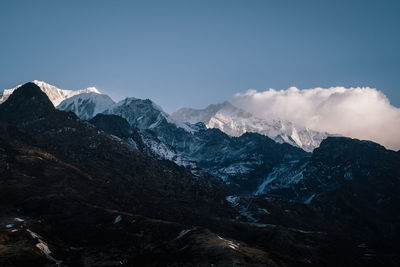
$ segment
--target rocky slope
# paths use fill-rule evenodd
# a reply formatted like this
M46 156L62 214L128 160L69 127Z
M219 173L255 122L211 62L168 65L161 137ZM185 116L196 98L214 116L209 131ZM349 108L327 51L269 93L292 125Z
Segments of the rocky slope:
M174 162L178 165L188 167L191 169L192 173L196 173L201 171L196 162L190 160L177 153L175 149L159 140L155 134L149 130L134 128L122 117L115 115L98 114L92 119L88 121L98 128L116 137L124 140L135 148L153 158L161 160L169 160Z
M301 202L310 203L316 199L325 192L335 190L344 184L353 183L357 183L357 189L367 185L373 188L373 185L369 182L387 184L396 184L396 180L400 179L400 173L395 167L400 161L398 153L386 149L378 144L368 141L363 141L342 137L329 137L322 142L320 147L313 152L312 157L298 161L294 161L289 164L278 166L271 172L257 190L255 194L274 196L285 196L289 200L293 200Z
M358 248L359 257L361 266L386 265L396 265L399 260L400 218L396 211L400 206L400 198L398 194L400 187L400 172L398 166L400 162L400 158L397 152L387 150L382 146L372 142L340 137L329 137L321 143L320 147L316 149L306 163L298 163L291 165L288 169L294 171L291 182L287 180L290 171L282 172L275 172L267 178L268 183L263 186L264 191L260 190L256 196L231 196L227 198L238 211L256 223L260 223L300 228L304 230L330 234L336 233L343 240L349 239L346 244L352 244L350 249ZM286 196L289 202L281 201ZM306 204L299 204L302 200ZM302 177L297 178L300 172ZM277 184L282 182L285 186ZM273 199L275 197L281 200Z

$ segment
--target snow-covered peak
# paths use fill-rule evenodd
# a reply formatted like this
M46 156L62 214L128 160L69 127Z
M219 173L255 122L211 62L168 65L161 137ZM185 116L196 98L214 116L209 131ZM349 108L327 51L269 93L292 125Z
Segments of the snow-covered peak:
M60 89L54 86L43 81L33 80L32 82L39 86L43 92L45 92L54 106L58 106L62 101L71 97L78 94L87 93L93 93L100 94L100 92L94 87L89 87L85 89L77 90L72 90ZM14 92L14 90L22 86L24 84L21 84L11 89L6 89L4 90L0 99L0 103L6 101L9 96Z
M223 102L225 103L214 105L210 105L206 108L202 110L189 109L187 108L178 110L178 111L172 114L173 118L187 122L194 123L199 122L203 122L207 128L217 128L226 133L233 136L239 136L247 132L256 132L267 136L280 143L284 142L301 148L307 151L311 151L315 148L318 147L322 140L326 138L329 134L314 131L300 125L296 125L290 122L277 119L266 120L256 117L252 114L231 104L230 102Z
M115 103L108 95L92 92L84 93L73 96L61 102L57 107L57 109L65 111L71 111L75 113L79 118L84 120L88 120L92 118L99 113L101 113Z
M118 115L126 119L131 125L140 129L153 129L161 126L163 122L166 122L175 125L176 127L184 129L186 131L191 132L195 131L195 129L184 123L180 121L173 118L165 112L164 112L162 108L149 99L141 99L130 97L122 100L115 104L111 106L106 110L102 113Z
M279 143L288 143L294 146L297 146L307 151L311 152L314 148L318 147L322 140L326 138L329 134L315 131L299 125L295 125L294 123L277 119L266 120L258 118L249 113L239 109L220 109L210 120L206 125L209 128L217 128L232 136L239 136L247 132L256 132L267 136Z
M100 94L100 91L95 87L88 87L85 89L88 94L90 92Z
M233 105L229 102L223 102L225 103L216 104L212 104L203 109L182 108L178 110L171 114L171 116L177 120L194 124L200 122L204 122L202 123L207 124L214 115L220 110L224 108L232 106Z

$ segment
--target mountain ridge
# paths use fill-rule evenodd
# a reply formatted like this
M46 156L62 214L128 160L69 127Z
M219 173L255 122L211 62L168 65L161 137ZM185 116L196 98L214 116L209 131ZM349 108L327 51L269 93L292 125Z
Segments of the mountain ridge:
M178 110L170 115L179 120L192 123L203 122L209 128L217 128L226 133L233 136L239 136L247 132L256 132L267 136L280 143L284 142L301 148L309 152L319 146L320 142L331 134L315 131L289 122L271 118L269 121L258 118L249 112L236 107L231 103L227 101L220 104L212 104L203 109L197 109L183 108Z
M44 82L42 81L34 80L31 82L37 85L37 86L41 88L41 90L47 94L50 100L53 104L54 106L58 106L62 101L75 95L83 93L87 93L91 92L99 94L101 93L94 87L89 87L85 89L77 90L72 90L60 89L50 84ZM1 94L0 103L0 104L6 101L9 96L17 89L22 86L24 85L22 84L10 89L4 89Z
M49 97L53 104L61 110L74 111L81 119L88 120L92 118L99 113L113 113L117 112L118 106L125 105L129 102L141 101L143 104L147 101L153 105L154 109L159 111L159 117L155 124L159 123L164 119L180 128L190 132L194 131L197 128L189 126L200 122L204 123L208 128L217 128L230 135L235 136L239 136L246 132L257 132L273 139L279 143L287 143L301 148L309 152L316 148L323 139L331 135L327 133L322 133L288 122L275 119L268 121L258 118L248 112L234 106L228 101L218 104L212 104L203 109L199 109L183 108L169 115L151 100L143 100L132 97L128 97L116 103L106 95L102 95L96 88L92 87L82 90L76 90L76 91L60 89L41 81L34 80L33 83L37 84ZM16 88L4 90L0 102L4 102L7 98Z
M60 110L67 111L71 111L75 113L80 119L84 120L88 120L92 118L98 114L103 112L112 105L116 103L107 95L94 92L89 93L81 93L68 98L64 100L58 105L56 107Z

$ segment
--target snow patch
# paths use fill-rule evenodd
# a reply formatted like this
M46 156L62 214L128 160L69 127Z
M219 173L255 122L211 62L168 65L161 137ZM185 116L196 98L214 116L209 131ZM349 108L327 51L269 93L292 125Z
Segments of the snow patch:
M234 241L228 240L227 239L220 237L218 234L217 237L224 242L224 244L232 249L237 250L239 248L239 244L237 243L232 242Z
M227 196L226 199L231 205L233 207L237 207L235 206L239 205L240 197L235 195L229 195L231 196Z
M305 163L298 167L298 161L292 161L290 162L281 164L273 169L267 176L263 182L259 185L257 189L254 193L254 195L260 195L265 194L274 189L283 188L287 188L294 184L299 183L303 178L303 173L306 169L308 162Z
M115 224L119 222L122 221L122 217L119 215L115 218L114 223Z
M43 241L41 236L32 231L28 229L25 230L30 233L32 237L38 241L38 242L35 246L50 260L55 263L56 266L61 266L62 261L56 259L52 256L52 252L49 248L47 243Z
M179 234L176 239L180 239L188 233L191 232L191 229L185 229L187 230L182 230Z
M304 201L304 204L308 204L307 205L311 204L311 203L315 196L315 194L312 195L307 199Z

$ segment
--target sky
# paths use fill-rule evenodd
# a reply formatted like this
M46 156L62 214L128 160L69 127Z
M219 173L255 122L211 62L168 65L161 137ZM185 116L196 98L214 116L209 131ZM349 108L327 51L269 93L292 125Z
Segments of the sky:
M284 1L237 1L233 0L223 1L212 0L184 1L69 1L63 0L37 1L0 0L0 89L6 89L34 79L45 81L60 88L77 89L94 86L117 101L129 96L152 99L169 113L181 107L200 108L232 98L236 93L245 94L250 88L262 92L270 89L284 90L294 86L300 89L323 87L366 87L377 88L396 108L400 106L400 1Z

